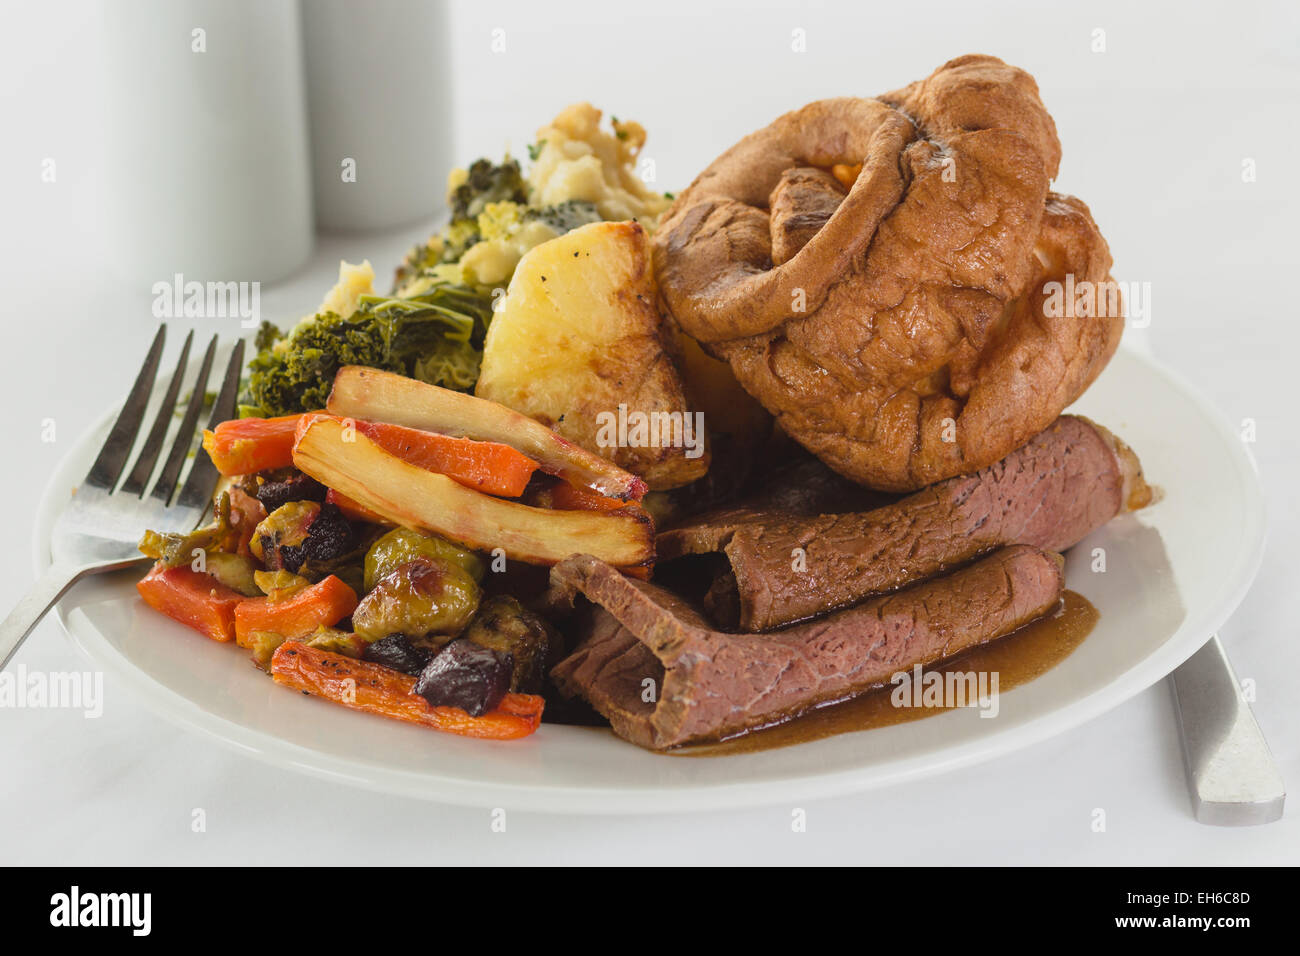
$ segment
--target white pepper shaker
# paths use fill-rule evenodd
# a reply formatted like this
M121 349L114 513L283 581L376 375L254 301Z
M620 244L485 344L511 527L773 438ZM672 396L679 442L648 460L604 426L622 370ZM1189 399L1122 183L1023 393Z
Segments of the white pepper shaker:
M294 272L310 256L313 238L300 15L298 0L122 0L104 8L108 69L105 79L107 200L109 221L118 238L110 255L126 275L168 281L175 273L195 282L249 281L272 282Z

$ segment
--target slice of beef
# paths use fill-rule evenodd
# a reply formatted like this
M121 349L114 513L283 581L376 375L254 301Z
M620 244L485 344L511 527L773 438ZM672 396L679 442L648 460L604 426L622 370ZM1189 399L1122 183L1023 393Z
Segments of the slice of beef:
M1070 547L1119 513L1147 505L1152 497L1135 454L1109 432L1084 418L1065 415L1023 447L996 464L970 475L945 480L886 506L863 512L802 518L760 513L694 522L660 533L656 544L660 562L719 551L726 557L738 594L734 601L719 595L720 578L711 590L711 607L739 609L735 620L719 619L720 625L758 632L819 614L933 575L999 547L1020 543L1058 552Z
M772 469L770 473L762 477L761 482L737 503L740 508L808 515L864 510L898 500L898 495L867 488L839 475L815 457L804 455Z
M670 525L660 537L674 547L674 556L689 553L705 553L718 550L736 529L743 525L769 523L787 518L835 514L873 509L899 500L900 496L867 488L837 474L813 456L804 456L776 468L761 478L762 486L731 504L710 509Z
M583 697L608 719L617 734L645 748L664 749L695 741L714 740L773 723L888 682L893 674L950 657L972 646L1003 636L1056 607L1064 588L1060 557L1025 545L1000 550L961 570L788 629L758 636L714 631L697 611L679 597L654 584L633 580L589 555L571 557L551 570L557 599L572 601L579 593L598 606L584 621L581 644L550 672L562 692Z

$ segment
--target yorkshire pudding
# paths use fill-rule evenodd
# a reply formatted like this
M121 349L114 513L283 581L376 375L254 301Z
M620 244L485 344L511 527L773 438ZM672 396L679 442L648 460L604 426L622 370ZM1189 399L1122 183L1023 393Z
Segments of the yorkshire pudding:
M876 99L840 98L813 102L743 139L710 165L669 209L655 237L655 261L664 305L684 331L730 364L741 384L773 414L787 433L845 476L881 490L906 491L993 464L1046 428L1097 376L1117 347L1123 325L1108 247L1082 201L1048 191L1062 155L1054 126L1030 75L989 56L967 56L946 63L925 80Z

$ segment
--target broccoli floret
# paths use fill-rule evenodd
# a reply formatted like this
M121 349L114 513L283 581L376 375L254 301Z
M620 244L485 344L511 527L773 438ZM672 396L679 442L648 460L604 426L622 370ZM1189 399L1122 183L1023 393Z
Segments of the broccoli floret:
M443 238L433 234L427 242L416 244L406 255L395 272L394 281L394 289L401 286L408 279L418 275L442 261L445 245Z
M259 352L273 347L276 342L283 338L284 334L278 327L268 321L263 320L260 325L254 340L254 349Z
M477 219L478 231L482 240L489 241L508 238L516 232L524 220L527 207L515 202L497 202L487 204Z
M368 316L356 315L346 320L332 312L324 312L295 328L283 348L263 347L250 363L249 390L252 404L258 406L266 415L275 416L324 408L336 371L343 365L354 364L396 371L388 360L381 338L375 332L373 320Z
M527 203L528 191L519 163L515 160L508 158L497 166L486 159L478 159L468 168L465 180L450 191L448 198L453 222L476 219L489 202L508 202Z
M458 390L471 389L477 378L482 345L491 311L490 294L472 288L436 282L425 293L410 299L362 296L358 311L346 319L327 311L299 324L286 338L258 335L261 347L249 365L248 393L243 402L264 416L279 416L324 408L337 370L344 365L359 365L395 372Z
M498 166L482 158L453 177L454 186L449 190L448 201L453 215L443 231L409 252L395 273L394 290L402 289L416 277L434 277L446 281L447 275L439 275L438 267L459 264L469 249L481 242L507 238L514 234L523 223L541 221L559 234L602 219L594 203L582 200L570 200L540 208L528 206L528 188L517 161L507 158Z
M436 261L443 263L453 263L459 261L466 251L481 240L477 219L467 219L451 222L440 237L441 253Z
M569 200L541 208L529 208L524 215L525 221L539 220L551 227L558 233L562 234L590 223L599 222L602 218L594 203L584 200Z

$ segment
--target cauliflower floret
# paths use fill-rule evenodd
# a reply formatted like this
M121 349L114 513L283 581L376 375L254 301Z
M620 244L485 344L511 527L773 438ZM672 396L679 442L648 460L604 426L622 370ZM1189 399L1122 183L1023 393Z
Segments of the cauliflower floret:
M567 108L537 134L539 147L529 175L532 206L548 206L570 200L583 200L595 203L603 219L610 221L637 220L648 230L652 230L670 203L667 197L648 188L636 171L636 160L647 137L644 128L636 122L614 121L612 133L600 129L601 112L588 103L579 103Z
M367 259L360 264L354 265L341 260L338 281L325 296L317 312L335 311L341 318L349 318L357 309L360 296L373 294L374 269Z
M319 313L333 312L345 320L357 311L360 296L373 294L374 269L367 259L357 265L340 260L338 280L325 296L317 310L299 320L289 334L278 340L272 347L274 351L282 353L286 351L294 334L315 322Z
M638 220L649 232L670 203L667 197L650 190L636 173L637 158L647 136L639 123L614 121L610 131L600 130L601 112L585 102L567 108L538 133L539 141L529 179L525 182L518 163L508 155L497 165L483 158L463 169L455 169L448 176L448 202L453 218L442 234L408 257L398 275L399 294L413 295L436 280L474 286L505 286L523 255L536 246L589 222Z
M463 282L473 285L504 285L510 278L523 255L536 246L556 237L559 233L546 223L533 219L517 223L507 231L490 238L484 232L484 239L469 248L459 262ZM493 228L500 227L498 222Z

